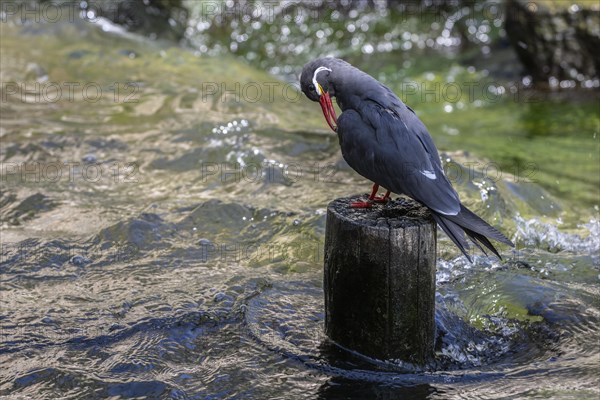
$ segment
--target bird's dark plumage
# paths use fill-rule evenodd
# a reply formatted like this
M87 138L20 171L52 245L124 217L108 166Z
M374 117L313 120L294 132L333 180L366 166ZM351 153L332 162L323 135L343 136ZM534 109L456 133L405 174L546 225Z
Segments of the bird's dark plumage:
M488 238L513 246L512 242L501 233L461 204L459 197L444 173L438 152L428 131L413 111L407 106L388 88L370 76L342 60L331 58L319 58L305 65L301 77L301 89L309 99L321 102L326 118L329 122L323 97L334 96L343 113L337 119L337 132L343 156L347 163L362 176L395 193L407 195L428 207L437 223L469 260L471 259L467 252L469 245L465 238L465 234L483 251L484 247L501 257Z

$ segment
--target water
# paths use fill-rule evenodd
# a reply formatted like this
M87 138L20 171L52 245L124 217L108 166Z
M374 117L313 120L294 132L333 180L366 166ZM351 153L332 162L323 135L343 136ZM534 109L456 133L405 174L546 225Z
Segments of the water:
M2 103L2 171L0 211L2 218L1 313L0 394L8 398L88 398L113 397L225 399L354 398L598 398L598 281L600 273L598 211L598 119L596 94L576 101L554 97L527 104L509 96L486 102L480 93L472 102L420 101L418 94L408 98L432 131L453 182L468 205L506 232L517 244L515 252L503 247L504 262L478 254L470 265L440 233L436 322L440 331L435 358L423 368L396 361L384 363L342 351L323 336L322 281L325 205L336 197L367 191L369 185L342 162L336 138L327 130L317 105L309 102L263 69L273 68L259 60L247 63L217 52L212 56L112 31L111 25L77 22L2 26L2 81L18 84ZM401 91L401 79L442 83L452 76L458 82L487 81L480 67L469 69L452 60L443 66L439 58L397 75L391 68L380 77ZM246 102L254 83L273 83L273 95ZM282 60L293 68L278 75L289 78L302 63L300 54ZM71 98L65 82L77 82Z

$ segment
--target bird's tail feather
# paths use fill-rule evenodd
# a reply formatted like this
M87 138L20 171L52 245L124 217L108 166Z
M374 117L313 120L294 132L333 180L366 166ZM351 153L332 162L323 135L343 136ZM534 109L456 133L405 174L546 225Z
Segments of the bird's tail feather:
M485 254L484 246L501 259L500 254L487 237L514 247L513 243L501 233L467 208L461 205L461 211L456 215L445 215L432 213L434 219L443 230L467 258L471 262L473 261L467 252L469 245L464 236L465 233L478 248Z
M449 219L456 224L462 227L466 231L467 229L473 232L488 238L490 238L513 247L515 246L509 239L474 213L461 204L461 211L456 215L444 215L443 217ZM486 243L486 247L490 247Z
M465 228L465 232L483 253L487 255L485 251L478 242L482 244L496 255L499 259L503 259L499 253L486 236L472 231Z
M469 244L465 239L463 231L461 227L448 220L444 218L440 215L432 212L432 216L436 222L440 227L448 236L461 251L470 262L472 262L471 258L467 251L469 248Z

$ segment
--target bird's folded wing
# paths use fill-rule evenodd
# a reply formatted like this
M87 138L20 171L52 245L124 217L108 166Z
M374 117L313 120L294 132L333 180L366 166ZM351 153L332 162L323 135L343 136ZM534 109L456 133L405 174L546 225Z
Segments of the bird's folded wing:
M350 166L365 177L396 193L403 193L422 203L436 212L447 215L456 215L460 210L460 201L457 194L444 174L437 151L425 127L411 111L404 106L405 112L385 108L378 103L366 101L362 110L345 110L338 120L338 133L344 157Z

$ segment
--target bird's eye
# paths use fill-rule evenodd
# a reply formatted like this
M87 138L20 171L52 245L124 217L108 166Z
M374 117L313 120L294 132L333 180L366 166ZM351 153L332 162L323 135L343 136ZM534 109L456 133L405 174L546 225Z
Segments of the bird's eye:
M317 91L314 89L316 89L314 85L312 84L311 83L308 87L310 92L311 91Z

